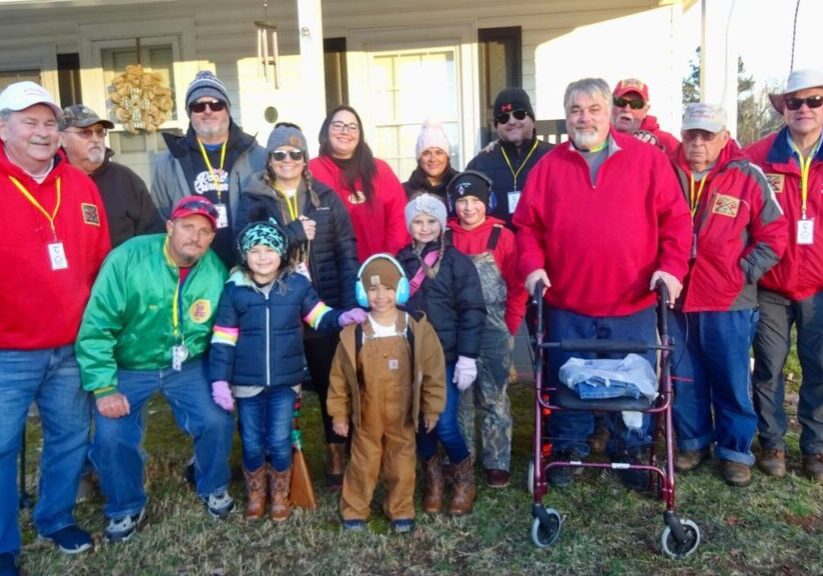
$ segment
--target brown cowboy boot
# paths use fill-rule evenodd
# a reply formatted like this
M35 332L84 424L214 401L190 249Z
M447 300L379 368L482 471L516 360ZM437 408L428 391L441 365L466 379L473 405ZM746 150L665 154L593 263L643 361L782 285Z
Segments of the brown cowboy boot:
M423 508L424 512L432 514L441 512L444 486L444 480L439 455L436 454L429 459L422 461L424 473L425 483L423 501Z
M268 473L268 465L265 464L253 472L244 469L245 480L248 499L244 515L246 519L252 520L262 518L265 513L267 494L266 478Z
M471 455L461 462L454 465L454 482L452 498L448 508L449 513L455 516L461 516L471 512L476 493L473 469L473 463Z
M271 467L269 477L269 485L271 497L271 502L270 519L276 522L284 522L288 517L290 512L289 493L291 474L291 468L279 473Z
M327 484L330 491L338 491L342 488L343 476L345 468L344 462L345 454L345 443L329 443L327 446L327 457L326 472Z

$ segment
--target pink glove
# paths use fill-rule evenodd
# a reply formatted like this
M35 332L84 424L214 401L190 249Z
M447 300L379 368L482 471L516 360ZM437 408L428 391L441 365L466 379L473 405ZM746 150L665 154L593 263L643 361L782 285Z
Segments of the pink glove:
M457 386L460 391L464 391L472 385L477 376L477 372L476 359L469 358L464 356L459 356L455 368L454 373L453 382L457 383Z
M212 383L212 396L215 403L224 410L231 412L234 408L234 400L229 385L228 381L216 381Z
M360 308L353 308L342 313L339 317L338 322L341 328L351 324L361 324L368 318L368 313L364 310Z

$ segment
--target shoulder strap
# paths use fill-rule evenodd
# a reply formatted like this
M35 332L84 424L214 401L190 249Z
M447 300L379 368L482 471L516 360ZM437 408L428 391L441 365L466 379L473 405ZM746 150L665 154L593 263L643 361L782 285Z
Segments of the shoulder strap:
M487 250L492 251L495 249L502 231L502 225L498 224L494 224L494 225L487 242Z
M417 271L410 281L410 294L413 296L419 289L427 274L427 269L430 269L436 262L439 256L439 250L432 250L423 257L421 264Z
M358 382L358 385L362 385L363 380L363 376L360 359L360 353L362 348L363 338L363 331L362 324L357 324L355 328L354 339L355 337L355 362L356 374Z

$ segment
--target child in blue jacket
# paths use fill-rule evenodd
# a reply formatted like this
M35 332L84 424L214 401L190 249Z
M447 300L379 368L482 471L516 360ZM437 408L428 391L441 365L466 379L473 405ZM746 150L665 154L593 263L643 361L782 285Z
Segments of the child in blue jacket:
M293 407L303 375L303 321L314 329L329 331L365 319L367 312L356 308L345 312L333 310L321 301L307 278L293 269L287 261L288 246L284 232L274 220L250 223L239 234L237 244L241 265L231 275L222 293L213 330L209 363L209 373L214 401L225 410L231 411L237 402L248 501L245 513L247 519L259 519L266 513L267 487L271 497L270 519L280 523L288 518L292 454L291 436Z

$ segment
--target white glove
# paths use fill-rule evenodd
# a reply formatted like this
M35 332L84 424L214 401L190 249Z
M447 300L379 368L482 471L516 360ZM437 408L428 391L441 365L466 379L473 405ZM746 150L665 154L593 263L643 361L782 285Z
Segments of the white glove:
M455 368L454 373L453 382L457 383L457 386L460 391L464 391L472 385L477 376L477 372L476 359L469 358L464 356L459 356Z

